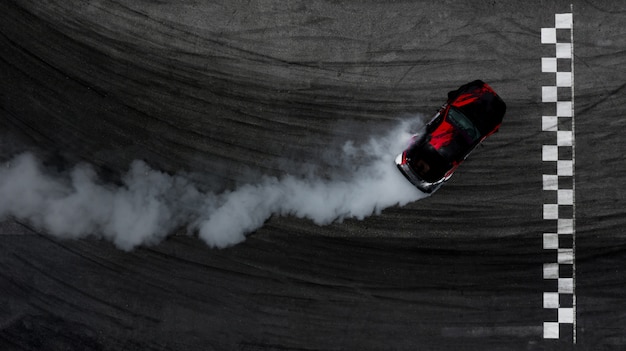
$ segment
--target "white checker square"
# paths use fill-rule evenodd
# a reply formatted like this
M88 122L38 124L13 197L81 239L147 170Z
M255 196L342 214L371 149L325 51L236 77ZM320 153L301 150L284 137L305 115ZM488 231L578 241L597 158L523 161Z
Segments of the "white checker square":
M544 263L543 270L543 275L544 279L558 279L559 277L559 268L557 263Z
M544 338L547 339L559 339L559 323L557 322L544 322Z
M558 161L558 146L556 145L543 145L542 150L542 160L545 161Z
M543 190L558 190L558 176L554 175L543 175Z
M542 89L542 102L557 102L557 87L555 86L543 86Z
M541 43L546 44L555 44L555 57L542 57L541 66L542 72L555 73L556 77L556 86L542 86L542 103L556 103L556 116L542 116L542 131L556 131L557 140L556 145L543 145L542 152L542 161L557 161L557 175L543 174L543 190L557 191L557 204L543 204L543 218L549 220L557 219L557 233L543 233L543 248L557 250L557 263L544 263L543 268L544 279L556 279L558 283L558 292L544 292L543 301L545 309L558 309L558 317L557 322L544 322L544 339L558 339L560 335L560 323L566 323L572 324L575 317L573 308L560 308L560 294L573 294L574 288L574 278L559 278L559 264L574 264L574 248L559 248L559 234L574 235L574 219L559 219L559 205L573 205L574 199L574 192L570 189L559 189L559 176L574 176L574 160L559 160L558 147L572 147L574 142L574 136L572 131L558 131L558 117L573 117L573 103L569 101L559 101L558 87L572 87L574 78L572 72L558 72L558 59L572 59L573 49L573 43L558 43L557 29L573 29L573 17L572 13L555 14L555 28L541 28Z
M573 249L558 249L557 260L559 264L573 264Z
M572 47L570 43L556 43L556 58L571 58L572 52Z
M542 28L541 31L541 43L544 44L555 44L557 40L556 39L556 28Z
M567 160L558 160L557 163L557 175L560 176L572 176L573 174L573 161Z
M548 73L557 72L557 61L556 57L543 57L542 60L542 72Z
M561 323L565 323L572 324L574 319L574 317L573 308L559 308L558 311L558 322Z
M572 133L571 131L558 131L557 134L557 145L560 146L572 146L572 142L573 138Z
M557 226L557 233L560 234L566 234L573 235L574 231L574 228L573 219L558 219Z
M570 72L556 72L556 85L559 87L571 87L572 85L572 73Z
M543 248L546 249L558 249L558 242L559 244L558 238L558 234L554 233L544 233L543 236Z
M572 117L572 102L570 101L558 101L556 104L556 113L557 117Z
M557 192L557 203L560 205L573 205L573 201L574 195L573 190L569 189L559 189Z
M555 292L544 292L543 300L544 302L544 308L549 309L555 309L559 308L560 304L559 303L559 294Z
M573 17L572 13L566 13L562 14L555 14L555 27L561 29L569 29L573 27Z
M542 130L545 131L557 131L558 123L558 117L554 116L542 116Z
M573 278L558 278L558 292L562 294L573 294Z
M558 219L558 205L556 204L544 204L543 207L543 218L546 220L551 220Z

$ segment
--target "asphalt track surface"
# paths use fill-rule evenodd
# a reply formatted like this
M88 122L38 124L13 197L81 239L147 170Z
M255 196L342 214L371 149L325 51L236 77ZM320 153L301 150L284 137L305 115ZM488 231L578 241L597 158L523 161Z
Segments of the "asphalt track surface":
M281 175L320 158L320 150L336 147L345 139L361 140L410 116L428 116L442 103L447 91L476 78L485 80L507 101L508 109L501 131L486 141L435 196L367 218L320 227L305 219L274 217L242 243L226 249L211 249L196 237L176 234L157 245L125 252L99 239L62 240L32 230L27 223L6 219L0 228L0 349L7 350L608 350L626 349L626 265L624 128L626 65L626 7L618 1L574 1L577 226L576 249L577 344L572 345L572 331L563 327L560 340L543 340L542 322L554 317L543 307L542 294L548 285L542 276L542 264L552 258L541 248L544 233L541 146L546 137L541 131L541 85L546 83L540 59L548 49L541 45L540 28L553 25L554 14L571 11L568 1L437 1L361 1L347 2L319 1L185 2L149 1L6 1L0 2L0 104L3 159L22 149L34 150L51 165L64 168L83 160L96 166L112 181L137 158L164 172L191 172L198 183L227 188L265 174Z

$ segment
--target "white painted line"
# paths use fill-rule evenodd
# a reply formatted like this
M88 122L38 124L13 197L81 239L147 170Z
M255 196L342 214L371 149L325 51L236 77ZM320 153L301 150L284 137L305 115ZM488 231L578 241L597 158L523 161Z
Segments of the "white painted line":
M547 73L557 72L557 61L556 57L552 57L548 58L544 57L543 59L542 57L542 72Z
M562 29L571 29L573 26L573 18L572 13L567 13L563 14L555 14L555 28Z
M557 146L572 146L573 136L571 131L557 131Z
M543 297L544 303L544 308L549 309L555 309L559 308L560 305L559 300L559 294L555 292L544 292L544 299Z
M573 312L573 308L559 308L558 311L558 319L559 323L573 323L574 316Z
M558 249L558 242L559 244L558 238L558 234L554 233L544 233L543 236L543 248L546 249Z
M556 103L556 113L557 117L572 117L572 102L570 101L559 101L557 102Z
M571 95L572 109L571 114L572 118L571 122L572 136L572 160L573 164L572 169L572 183L573 197L572 202L573 206L572 217L572 248L573 252L572 265L572 318L573 344L576 344L577 337L576 306L576 244L575 219L576 221L575 189L576 181L574 172L575 166L575 156L576 152L575 143L575 118L574 103L575 99L574 86L574 37L573 14L573 4L570 4L570 12L567 20L571 29L570 33L571 53Z
M571 87L572 85L572 76L571 72L556 72L556 83L557 87Z
M559 323L557 322L544 322L544 338L547 339L558 339L559 337Z
M569 189L559 189L557 192L557 201L558 205L573 205L573 190Z
M574 56L573 19L573 5L571 5L572 13L555 14L554 28L541 28L541 43L555 46L555 57L543 57L541 61L542 72L553 74L555 86L542 86L542 102L556 109L556 116L542 116L542 131L555 133L550 135L556 141L542 145L542 161L547 162L556 162L556 174L543 174L543 189L551 197L556 195L556 203L543 203L543 215L553 229L556 221L556 233L549 231L543 233L543 248L555 253L554 261L543 264L543 273L544 279L557 280L558 292L550 291L544 292L543 303L545 309L558 309L557 320L544 321L544 338L559 339L561 324L573 324L573 343L576 343L576 310L575 279L576 274L575 259L575 144L574 109ZM570 30L569 43L566 38L556 36L565 33L557 31ZM569 59L571 68L569 72L562 66ZM560 179L571 177L571 186L567 186L568 182ZM571 92L571 100L566 95L568 87ZM562 299L563 295L571 295L571 299ZM571 205L571 212L565 207ZM569 273L571 267L571 278Z
M555 86L546 86L542 87L542 102L557 102L557 87Z
M557 163L557 175L560 176L570 176L570 178L573 174L573 161L569 160L558 160Z
M557 131L558 121L558 117L554 116L542 116L542 130L545 131Z
M545 161L558 161L558 146L556 145L543 145L542 154L542 160Z
M556 28L542 28L541 31L541 43L544 44L555 44L557 40L556 39Z
M543 190L558 190L558 176L556 175L545 175L544 173L543 178Z
M572 58L572 47L570 43L556 43L556 58L568 58L566 59Z
M544 279L558 279L559 277L559 268L557 263L544 263L543 270L543 275Z
M543 218L546 220L558 220L558 205L556 204L544 204L543 207Z
M571 265L573 262L573 249L558 249L558 255L557 262L560 264L567 264Z
M564 294L572 294L573 292L573 279L571 278L558 278L558 292Z
M572 219L558 219L557 224L557 232L558 234L562 234L573 235L574 232L573 221Z

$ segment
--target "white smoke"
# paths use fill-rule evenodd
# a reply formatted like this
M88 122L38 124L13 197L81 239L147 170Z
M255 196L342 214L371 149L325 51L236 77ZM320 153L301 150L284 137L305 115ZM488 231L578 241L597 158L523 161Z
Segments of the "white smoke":
M361 146L347 141L338 156L341 162L350 169L349 175L334 175L332 170L323 177L298 177L290 175L263 178L259 183L240 186L234 190L218 194L202 192L184 176L174 176L152 169L142 161L133 162L120 187L99 181L93 168L87 165L77 165L67 177L47 171L32 153L25 153L15 157L0 167L0 219L11 217L27 222L42 231L64 238L78 238L95 235L108 239L121 249L130 250L140 245L156 244L179 228L186 227L189 232L196 233L210 246L222 248L243 241L246 235L261 227L273 215L307 218L320 226L348 218L363 219L390 206L406 204L426 196L404 179L393 163L394 157L405 147L410 135L406 130L409 124L403 123L401 127L391 131L387 135L373 138Z

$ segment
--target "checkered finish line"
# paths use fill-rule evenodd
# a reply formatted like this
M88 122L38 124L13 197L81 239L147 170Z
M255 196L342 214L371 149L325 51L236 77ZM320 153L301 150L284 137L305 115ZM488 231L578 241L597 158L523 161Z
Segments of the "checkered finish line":
M543 186L544 197L543 218L549 224L550 232L543 233L543 248L554 253L554 261L544 263L543 276L550 286L550 290L544 292L543 301L544 307L551 317L544 324L544 339L558 339L564 334L572 333L574 344L576 340L575 258L575 190L574 173L575 169L574 96L573 13L555 14L555 27L541 29L541 43L555 46L554 56L542 57L542 72L554 78L554 85L542 86L542 100L545 111L551 111L542 117L542 129L552 141L542 146L542 158L544 165Z

